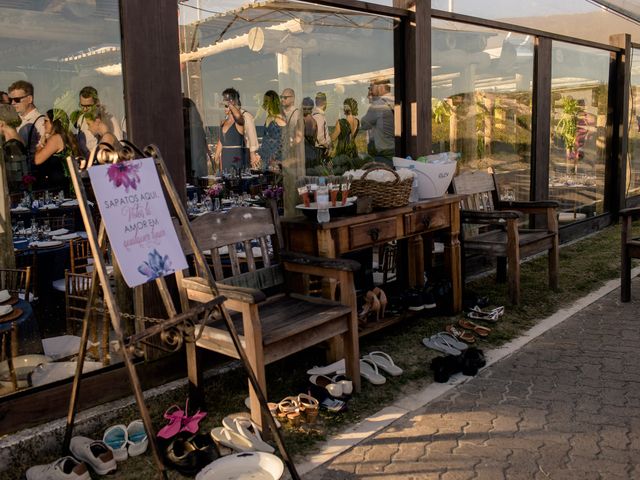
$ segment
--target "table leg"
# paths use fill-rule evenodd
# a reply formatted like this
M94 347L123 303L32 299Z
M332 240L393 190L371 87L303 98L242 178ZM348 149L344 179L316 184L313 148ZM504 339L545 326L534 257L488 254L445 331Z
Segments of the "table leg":
M445 263L448 275L451 280L452 290L452 306L451 304L452 313L459 313L462 309L462 287L461 258L461 249L457 231L456 233L448 232L447 236L448 238L444 250Z

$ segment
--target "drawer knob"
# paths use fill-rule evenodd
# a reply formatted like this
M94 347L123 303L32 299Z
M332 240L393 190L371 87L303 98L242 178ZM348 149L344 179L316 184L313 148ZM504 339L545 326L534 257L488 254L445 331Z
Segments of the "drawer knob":
M423 216L422 219L422 224L424 227L425 228L429 228L431 221L430 217L428 216Z
M377 241L379 237L380 231L381 230L377 227L373 227L368 230L368 234L371 238L373 241Z

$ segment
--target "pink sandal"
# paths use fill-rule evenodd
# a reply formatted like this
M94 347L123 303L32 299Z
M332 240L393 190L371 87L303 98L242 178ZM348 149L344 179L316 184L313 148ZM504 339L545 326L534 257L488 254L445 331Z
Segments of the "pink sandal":
M161 438L168 439L178 434L182 427L182 422L185 416L185 412L176 405L173 405L167 409L164 414L165 419L169 420L169 423L163 427L158 431L157 436Z

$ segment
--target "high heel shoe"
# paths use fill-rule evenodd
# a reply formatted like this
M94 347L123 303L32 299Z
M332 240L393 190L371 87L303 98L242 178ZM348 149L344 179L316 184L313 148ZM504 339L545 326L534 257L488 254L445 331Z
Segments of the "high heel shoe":
M385 317L386 306L387 306L388 301L387 297L385 293L381 288L377 287L375 287L372 291L373 293L378 299L380 303L381 311L381 318Z
M376 312L376 319L379 319L379 314L381 306L380 302L377 296L372 291L368 291L365 297L365 303L361 312L358 313L358 318L361 323L366 323L368 317L371 313Z

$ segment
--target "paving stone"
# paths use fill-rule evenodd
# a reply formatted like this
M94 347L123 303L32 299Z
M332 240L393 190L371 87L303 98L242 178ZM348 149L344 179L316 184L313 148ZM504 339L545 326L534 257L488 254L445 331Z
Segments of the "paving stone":
M362 443L304 476L305 480L375 479L432 480L472 479L477 480L595 480L640 479L640 371L637 367L640 350L640 331L637 327L638 298L628 304L620 304L617 289L527 344L518 351L494 364L424 407L417 409ZM640 291L640 279L634 279L634 286Z

